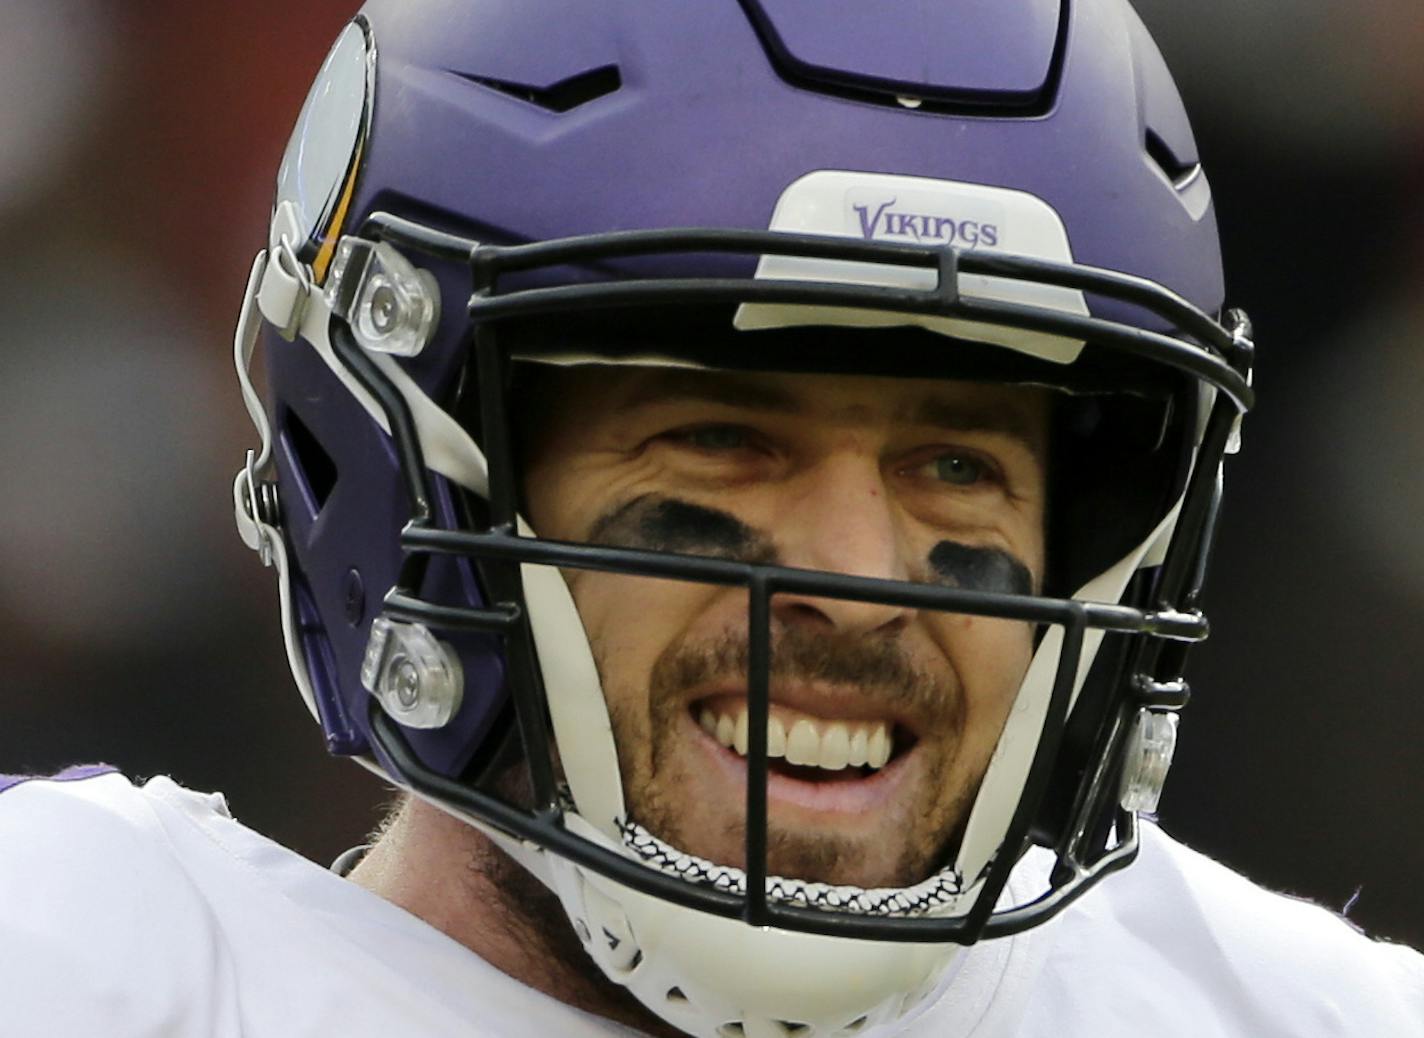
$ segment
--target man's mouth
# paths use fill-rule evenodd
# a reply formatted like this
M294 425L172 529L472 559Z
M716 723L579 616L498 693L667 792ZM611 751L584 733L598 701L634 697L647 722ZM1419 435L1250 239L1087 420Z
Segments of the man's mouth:
M809 782L863 778L877 772L911 747L915 738L890 718L826 718L776 702L770 704L767 739L768 764L774 773ZM722 746L745 758L749 750L749 710L746 698L739 695L719 695L693 702L692 714L702 729Z
M923 793L928 757L919 751L922 719L906 717L868 699L857 690L790 685L773 688L769 712L768 767L765 790L769 821L786 837L814 839L828 837L895 843L902 835L894 831ZM745 797L748 777L749 712L745 690L726 686L690 699L682 726L695 762L686 778L700 797L727 802L734 817L737 797ZM781 875L849 883L857 873L849 859L830 873L821 874L821 866L792 858L780 862ZM724 847L709 855L707 845L698 844L689 848L715 861L738 864L740 851Z

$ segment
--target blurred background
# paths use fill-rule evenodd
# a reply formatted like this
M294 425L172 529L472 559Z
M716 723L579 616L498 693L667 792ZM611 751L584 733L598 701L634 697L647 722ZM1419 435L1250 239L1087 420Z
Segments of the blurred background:
M249 265L264 236L276 166L310 79L354 2L250 0L240 9L170 0L11 0L0 36L0 312L6 321L0 364L0 772L47 771L78 761L106 760L139 777L165 772L194 787L225 790L238 818L323 862L362 838L390 793L355 765L329 760L290 683L276 626L275 584L234 534L229 483L253 437L231 373L231 331ZM1209 605L1215 631L1189 673L1195 694L1161 813L1167 829L1265 883L1344 911L1367 931L1424 946L1424 522L1424 61L1424 6L1416 0L1137 1L1185 92L1218 205L1232 299L1256 319L1261 404L1246 426L1246 451L1231 467Z

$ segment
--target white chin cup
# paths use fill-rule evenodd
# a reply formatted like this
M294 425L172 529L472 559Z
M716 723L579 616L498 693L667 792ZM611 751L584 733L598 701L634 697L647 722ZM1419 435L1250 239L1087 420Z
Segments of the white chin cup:
M548 877L586 950L610 980L628 989L656 1015L696 1038L862 1038L901 1021L938 991L963 949L955 945L879 942L752 927L741 921L698 912L626 888L547 852L544 856ZM569 828L601 844L609 842L576 816L568 816Z

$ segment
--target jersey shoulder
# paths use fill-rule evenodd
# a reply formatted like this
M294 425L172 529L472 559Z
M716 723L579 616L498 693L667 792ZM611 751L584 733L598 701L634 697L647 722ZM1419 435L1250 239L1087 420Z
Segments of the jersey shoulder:
M1111 1011L1140 1024L1143 1018L1191 1022L1183 1034L1238 1033L1270 1038L1307 1034L1320 1037L1371 1034L1424 1038L1424 956L1404 946L1372 940L1338 915L1309 901L1271 892L1224 865L1176 841L1151 824L1143 824L1139 861L1080 902L1061 919L1055 967L1065 991L1075 987L1080 998L1084 981L1102 988Z
M6 1006L7 1023L27 1035L203 1033L206 980L223 951L205 903L173 851L149 793L112 769L86 766L48 778L0 779L0 1003ZM210 801L210 810L219 810L220 799Z

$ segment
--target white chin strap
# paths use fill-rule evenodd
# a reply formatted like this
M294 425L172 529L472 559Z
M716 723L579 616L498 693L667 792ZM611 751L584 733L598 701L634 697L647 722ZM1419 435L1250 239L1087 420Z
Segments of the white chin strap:
M981 875L1001 845L1024 788L1032 762L1039 745L1052 696L1064 634L1063 628L1054 626L1042 638L1018 692L972 808L956 861L961 874L972 879ZM1159 565L1170 541L1181 506L1181 499L1141 544L1111 568L1085 584L1072 598L1087 602L1118 603L1133 575L1144 567ZM1085 630L1070 702L1071 710L1104 638L1104 630Z

